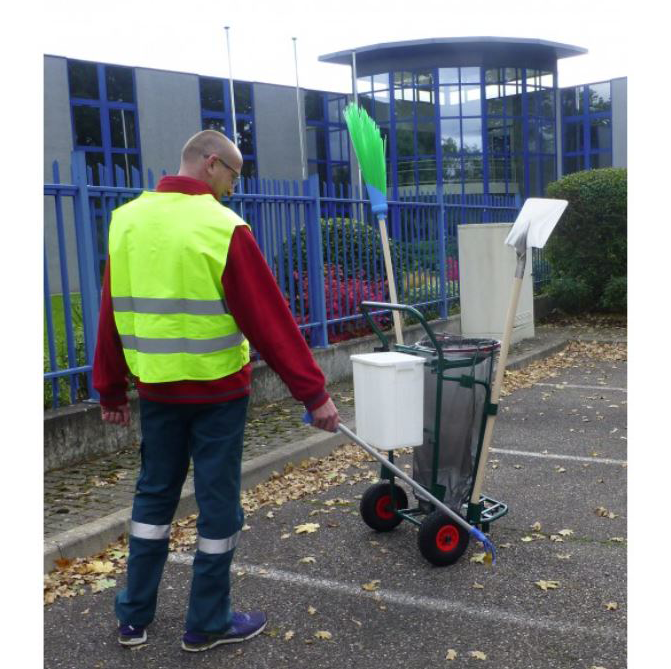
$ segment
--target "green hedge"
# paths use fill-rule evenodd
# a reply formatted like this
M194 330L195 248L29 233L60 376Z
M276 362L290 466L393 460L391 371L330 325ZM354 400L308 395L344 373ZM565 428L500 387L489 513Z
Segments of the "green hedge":
M547 290L563 311L576 312L596 309L617 312L626 312L627 234L627 172L625 168L604 168L573 173L547 186L548 197L568 200L569 204L547 245L546 252L552 267L553 277Z

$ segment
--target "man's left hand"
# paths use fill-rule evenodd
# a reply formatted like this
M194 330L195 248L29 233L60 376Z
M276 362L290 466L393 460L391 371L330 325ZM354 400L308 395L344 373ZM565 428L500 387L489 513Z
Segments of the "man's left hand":
M124 427L128 427L130 423L130 405L127 403L114 409L106 409L105 407L101 407L102 413L102 420L108 423L120 425Z

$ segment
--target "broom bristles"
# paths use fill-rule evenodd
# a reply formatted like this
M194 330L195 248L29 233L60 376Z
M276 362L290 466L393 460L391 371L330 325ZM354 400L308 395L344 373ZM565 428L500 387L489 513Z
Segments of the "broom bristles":
M387 184L385 155L386 151L386 142L382 137L378 126L370 117L364 109L351 102L343 112L353 146L365 181L382 193L386 193Z

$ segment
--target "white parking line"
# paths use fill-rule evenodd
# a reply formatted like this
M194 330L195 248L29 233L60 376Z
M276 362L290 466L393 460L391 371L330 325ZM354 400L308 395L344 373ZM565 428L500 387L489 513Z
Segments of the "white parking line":
M565 384L561 383L557 384L549 383L544 383L538 382L533 385L539 386L550 387L558 389L563 389L568 388L575 389L598 390L616 391L627 392L627 388L604 386L593 386L585 385Z
M540 616L531 617L514 613L495 607L475 607L461 601L447 600L382 589L372 593L362 591L360 586L323 578L316 578L284 570L241 563L233 563L232 568L233 572L243 571L247 574L272 581L277 581L352 596L371 598L376 601L412 607L435 612L470 616L491 621L501 622L549 632L567 634L580 634L595 637L620 638L624 631L615 628L603 626L597 627L588 627L565 621L556 620ZM186 565L192 564L194 555L181 553L170 553L169 558L170 562Z
M620 460L604 458L589 457L560 454L543 453L503 449L491 448L489 452L494 453L508 455L532 457L546 459L567 460L600 464L606 464L623 465L628 462L625 460Z

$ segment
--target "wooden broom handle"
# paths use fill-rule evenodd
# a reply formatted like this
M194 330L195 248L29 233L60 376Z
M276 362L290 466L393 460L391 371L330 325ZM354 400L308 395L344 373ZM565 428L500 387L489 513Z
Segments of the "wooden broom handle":
M389 242L387 234L386 223L384 217L380 216L379 221L383 253L391 303L398 304L395 284L393 267L390 252ZM392 313L397 344L404 344L401 322L401 313L397 310L393 310Z

